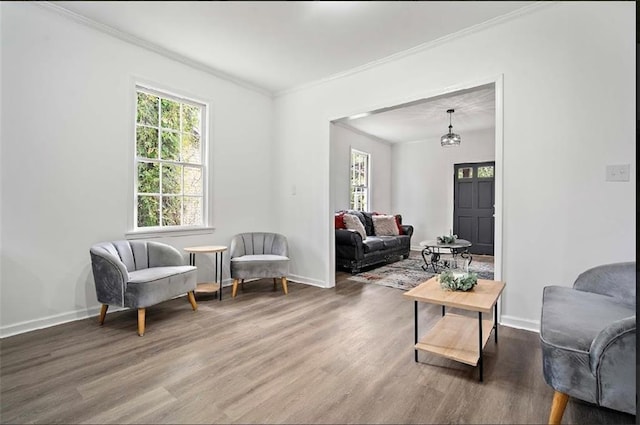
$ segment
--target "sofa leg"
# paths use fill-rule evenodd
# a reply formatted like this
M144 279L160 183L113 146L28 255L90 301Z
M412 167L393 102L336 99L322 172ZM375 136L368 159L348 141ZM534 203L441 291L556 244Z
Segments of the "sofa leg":
M197 305L193 291L190 291L187 293L188 299L194 311L197 310Z
M104 304L101 306L101 310L99 316L99 324L102 325L103 325L108 308L108 304Z
M138 334L139 336L143 336L145 331L145 315L146 309L144 308L139 308L138 311Z
M233 281L232 292L232 298L235 298L237 293L238 283L239 280L238 279L234 279Z
M282 277L281 280L283 288L284 294L286 295L288 294L287 279L286 277Z
M568 395L560 392L559 391L555 391L548 423L551 425L560 425L569 397Z

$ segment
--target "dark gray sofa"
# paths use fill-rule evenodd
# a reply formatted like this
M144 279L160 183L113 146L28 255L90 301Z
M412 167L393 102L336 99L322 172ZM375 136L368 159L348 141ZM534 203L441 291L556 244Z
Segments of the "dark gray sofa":
M336 269L347 269L352 273L357 273L364 267L387 262L400 257L409 258L411 239L413 232L413 226L402 224L402 215L396 215L403 231L403 235L391 236L375 236L372 213L348 210L344 212L357 216L363 224L367 236L364 241L360 234L354 230L335 228L335 245Z

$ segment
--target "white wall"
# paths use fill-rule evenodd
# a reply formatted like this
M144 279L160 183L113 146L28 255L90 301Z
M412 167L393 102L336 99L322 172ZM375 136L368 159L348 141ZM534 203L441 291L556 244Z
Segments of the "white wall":
M350 75L284 94L276 99L275 145L277 159L274 183L280 230L290 236L295 273L316 283L331 286L334 280L332 214L329 120L440 94L453 87L503 75L503 129L504 150L496 162L503 161L503 278L507 283L502 302L502 322L530 328L538 327L543 286L551 284L570 286L577 275L586 268L607 262L635 260L635 200L636 194L635 125L635 4L631 2L548 2L530 13L399 58ZM631 182L620 183L604 182L606 164L631 164ZM303 196L291 196L285 189L295 182Z
M350 197L350 153L352 148L370 154L370 211L377 211L391 213L391 145L363 134L337 124L331 124L330 138L331 142L332 193L336 210L349 209Z
M210 179L215 232L204 235L158 239L180 248L198 244L228 244L233 234L257 229L273 231L272 202L272 142L273 105L270 97L212 76L90 28L29 2L2 2L2 101L1 130L2 147L1 180L1 299L0 334L5 335L95 314L97 305L90 266L89 247L96 242L123 238L128 229L132 203L133 127L133 80L138 77L211 102L210 131L212 171ZM211 272L212 259L200 256L197 261L200 275Z
M495 161L495 132L494 128L463 133L461 146L442 148L439 138L415 142L396 144L392 147L392 200L393 210L402 214L404 223L414 225L412 248L419 249L419 241L434 239L440 235L447 234L453 227L453 220L454 164L469 162Z

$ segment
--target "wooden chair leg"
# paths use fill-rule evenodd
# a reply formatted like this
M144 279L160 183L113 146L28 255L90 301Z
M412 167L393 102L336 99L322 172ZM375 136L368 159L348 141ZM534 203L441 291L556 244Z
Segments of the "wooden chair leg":
M99 317L99 324L102 325L103 325L108 308L108 305L106 304L102 304Z
M190 291L186 294L188 295L188 299L194 311L197 310L197 304L195 298L194 292L192 291Z
M232 292L232 298L235 298L237 293L238 283L239 280L238 279L234 279L233 281Z
M145 308L139 308L138 311L138 334L139 336L143 336L145 331L145 312L146 312Z
M551 425L560 425L569 397L568 395L560 392L559 391L555 391L548 423Z
M288 294L287 279L286 277L282 277L281 280L283 288L284 294L286 295Z

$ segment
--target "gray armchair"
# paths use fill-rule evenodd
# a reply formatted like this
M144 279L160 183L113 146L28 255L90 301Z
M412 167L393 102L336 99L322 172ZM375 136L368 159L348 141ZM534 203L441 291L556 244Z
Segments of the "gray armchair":
M274 290L276 286L276 277L281 280L284 293L288 295L287 278L289 270L288 245L286 237L276 233L253 232L237 234L233 237L230 247L230 275L233 280L232 297L236 297L239 280L243 285L245 279L254 278L273 278Z
M98 301L102 304L99 321L102 326L109 305L138 309L138 334L143 337L145 330L145 308L186 293L194 311L197 307L193 291L196 289L196 267L184 265L184 258L178 250L171 246L157 242L131 241L122 240L111 242L104 242L93 245L90 250L95 287Z
M569 396L591 403L635 415L636 409L636 262L603 265L592 268L579 275L572 288L556 286L544 287L542 308L540 338L542 347L544 379L555 391L549 418L549 424L560 424Z

